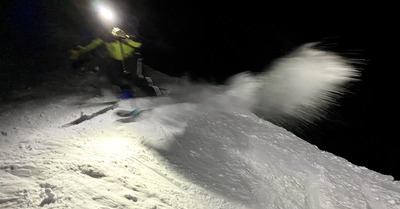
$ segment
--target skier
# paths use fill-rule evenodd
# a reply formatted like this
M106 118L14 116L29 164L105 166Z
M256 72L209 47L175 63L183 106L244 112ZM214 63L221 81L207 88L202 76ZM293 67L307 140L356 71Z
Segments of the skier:
M96 70L101 74L105 74L108 78L111 84L117 86L121 89L122 94L120 98L132 97L132 83L141 89L147 94L151 96L161 96L161 93L157 86L154 86L151 79L142 75L142 64L143 58L141 58L140 53L141 41L134 36L129 36L122 30L120 28L114 27L110 35L104 37L95 39L85 46L78 46L76 49L70 50L71 55L70 59L75 62L90 59L89 57L93 57L92 61L99 65ZM92 52L96 52L94 57Z

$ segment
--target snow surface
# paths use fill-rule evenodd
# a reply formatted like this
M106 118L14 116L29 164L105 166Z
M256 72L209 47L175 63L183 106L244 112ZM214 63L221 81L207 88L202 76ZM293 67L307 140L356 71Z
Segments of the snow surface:
M61 126L78 118L81 113L90 114L108 106L97 103L115 101L115 96L107 90L100 95L91 88L87 76L71 74L63 76L50 74L51 79L41 88L33 89L15 95L14 102L0 105L0 208L147 208L151 209L160 208L291 208L349 208L382 209L400 208L400 183L391 177L353 164L342 158L321 150L280 127L261 119L236 102L226 89L219 86L186 84L177 88L168 96L157 98L138 98L119 101L117 108L82 123L67 127ZM118 110L130 110L134 108L145 110L136 117L123 120L114 113ZM164 76L165 81L173 84L180 81Z

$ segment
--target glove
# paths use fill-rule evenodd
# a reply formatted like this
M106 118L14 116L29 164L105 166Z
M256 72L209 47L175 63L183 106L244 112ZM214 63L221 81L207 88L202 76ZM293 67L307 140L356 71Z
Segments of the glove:
M83 51L84 47L83 47L79 45L80 46L78 46L74 49L69 51L70 53L70 58L71 60L75 60L79 59L79 58L83 53Z
M122 30L119 28L115 27L111 30L113 31L111 32L114 37L119 38L129 38L129 36Z

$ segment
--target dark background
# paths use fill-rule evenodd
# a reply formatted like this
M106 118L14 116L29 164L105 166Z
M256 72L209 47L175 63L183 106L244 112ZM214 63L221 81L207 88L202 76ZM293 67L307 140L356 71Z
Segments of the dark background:
M356 6L334 2L310 5L288 3L276 4L254 3L246 1L229 2L181 1L146 0L128 1L119 0L110 2L117 7L121 17L126 23L120 26L129 30L135 28L143 40L143 55L146 63L155 69L177 77L188 72L193 80L205 80L215 83L222 83L231 75L245 71L261 71L275 59L284 55L303 43L318 41L323 49L339 53L343 56L349 58L362 73L359 81L348 86L350 92L339 101L340 105L333 108L327 118L307 127L289 126L285 127L297 135L322 149L343 157L354 163L400 179L398 150L395 125L396 97L394 90L394 69L392 55L396 53L394 46L398 38L394 35L396 20L391 18L390 5L385 6L360 4ZM8 102L13 92L41 85L45 72L63 70L71 68L71 74L75 72L70 66L68 50L79 44L87 44L100 33L104 32L92 11L93 1L66 0L62 1L39 0L35 1L21 0L0 2L1 11L0 94L1 102ZM133 20L128 14L135 16L139 24L133 24Z

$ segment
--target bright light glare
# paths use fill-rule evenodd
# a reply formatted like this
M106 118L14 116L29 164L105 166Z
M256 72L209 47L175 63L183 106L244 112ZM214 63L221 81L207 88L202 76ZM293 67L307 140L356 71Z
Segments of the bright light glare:
M134 150L134 146L130 140L131 139L108 136L104 136L104 137L97 138L90 143L90 147L93 148L93 158L96 158L104 160L109 159L116 160L122 160L127 158L132 154L132 150Z
M101 18L108 21L113 22L115 21L115 16L113 12L108 8L104 6L100 6L99 9L99 14Z

